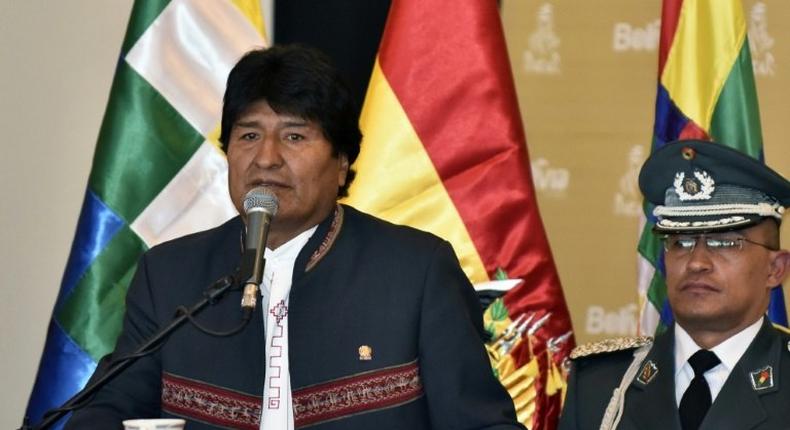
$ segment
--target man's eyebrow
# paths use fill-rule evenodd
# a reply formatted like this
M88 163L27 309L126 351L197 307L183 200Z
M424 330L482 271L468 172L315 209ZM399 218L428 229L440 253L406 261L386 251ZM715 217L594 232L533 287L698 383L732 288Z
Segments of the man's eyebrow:
M287 127L306 127L310 125L309 121L301 119L291 119L283 121L282 126ZM243 120L243 119L236 122L234 126L239 127L253 128L260 127L260 122L256 120Z
M299 119L290 119L283 122L283 126L288 127L304 127L309 125L309 123L307 120Z
M258 121L254 120L238 120L234 125L234 126L239 127L246 127L248 128L257 127L261 124Z

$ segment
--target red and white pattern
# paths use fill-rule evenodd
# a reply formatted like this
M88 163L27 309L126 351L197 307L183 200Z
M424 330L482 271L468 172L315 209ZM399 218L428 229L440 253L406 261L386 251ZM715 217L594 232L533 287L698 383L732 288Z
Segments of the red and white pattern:
M402 365L359 374L296 390L293 396L295 423L296 428L299 428L362 413L366 413L407 403L423 396L423 389L419 375L419 368L416 361Z
M283 357L284 337L284 328L282 324L283 319L287 317L288 312L288 308L284 300L280 300L275 306L271 307L269 311L274 317L274 322L277 324L272 327L273 331L269 346L268 362L266 371L267 377L267 385L266 390L268 390L267 405L267 409L279 409L280 405L283 387L283 361L288 357Z
M293 394L293 407L296 429L405 404L421 397L423 392L417 361L345 377L296 390ZM259 429L262 401L261 397L241 393L198 381L166 373L162 380L162 409L169 413L215 425L247 430Z
M332 222L326 235L319 246L311 256L305 268L305 272L309 271L323 258L334 243L341 229L344 217L343 206L337 205L334 213Z
M189 418L214 425L247 430L259 430L261 411L261 398L222 388L202 382L164 373L162 379L162 410L171 414Z

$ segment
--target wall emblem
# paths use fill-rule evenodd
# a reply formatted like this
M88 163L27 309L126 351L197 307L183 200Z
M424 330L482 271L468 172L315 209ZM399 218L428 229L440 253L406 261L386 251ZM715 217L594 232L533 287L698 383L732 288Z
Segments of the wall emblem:
M748 34L753 66L755 75L772 76L775 74L775 58L772 52L774 44L774 40L768 32L767 11L767 7L764 2L759 1L755 3L750 12Z
M612 47L614 52L622 53L623 52L652 52L657 50L659 44L660 30L660 19L655 19L642 27L626 22L618 22L614 24L613 31Z
M562 196L569 187L570 177L570 171L565 168L551 166L548 160L544 158L538 158L531 162L531 167L535 189L550 193L556 196Z
M589 306L586 313L585 328L586 333L592 335L623 336L630 336L637 332L637 317L638 311L635 303L629 303L617 309L611 310L607 310L603 305L593 305Z
M637 217L642 213L642 197L638 185L638 178L641 166L646 157L644 146L638 145L634 145L629 152L627 162L626 170L619 180L619 189L614 193L613 206L613 212L617 215Z
M528 48L523 55L523 66L525 71L529 73L542 74L560 74L561 58L559 53L560 39L554 31L554 17L553 6L549 3L545 3L539 7L536 19L536 30L530 34L528 41Z

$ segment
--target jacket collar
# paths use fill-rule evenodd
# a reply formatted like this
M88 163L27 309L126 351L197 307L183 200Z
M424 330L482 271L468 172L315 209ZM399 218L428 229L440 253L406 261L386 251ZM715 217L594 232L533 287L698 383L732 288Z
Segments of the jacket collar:
M300 252L296 260L294 268L294 281L304 273L313 269L327 254L333 246L341 231L344 219L344 209L342 205L336 205L335 210L320 223L314 233Z
M652 379L646 379L647 383L640 382L640 377L635 378L631 384L625 399L623 421L630 422L631 427L620 427L624 428L638 428L642 430L680 430L680 425L674 393L674 328L670 327L666 332L656 337L653 347L640 365L637 375L641 374L646 366L656 372Z
M315 232L308 241L300 252L296 260L294 274L301 273L309 271L328 253L338 236L342 226L344 217L344 211L343 206L338 204L332 212L323 220L319 224ZM237 216L228 223L233 225L240 230L239 239L239 253L243 255L246 238L246 229L240 216Z
M710 430L726 428L751 429L763 422L768 416L760 400L761 396L779 390L782 350L785 346L781 338L766 317L759 332L733 370L713 404L699 430ZM625 401L625 410L623 421L628 422L632 427L622 426L620 428L659 429L680 430L680 424L674 392L674 327L657 337L653 347L641 364L639 370L652 361L659 371L651 381L644 384L635 379L632 383ZM752 383L752 373L766 368L770 365L773 382L770 387L755 389Z
M726 428L751 429L766 419L768 415L763 406L760 396L778 391L781 378L779 373L781 369L780 364L783 345L771 323L765 318L759 332L742 357L733 369L699 429L704 430ZM764 376L769 376L771 380L761 384L756 380L764 370Z

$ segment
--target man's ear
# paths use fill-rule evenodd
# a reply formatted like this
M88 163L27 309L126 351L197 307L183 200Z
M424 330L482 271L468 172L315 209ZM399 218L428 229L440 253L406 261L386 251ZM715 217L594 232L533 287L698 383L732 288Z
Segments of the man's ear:
M769 287L774 287L782 284L790 271L790 251L782 249L774 252L773 250L769 268L769 275L768 279Z
M349 163L347 155L343 154L338 154L339 167L338 186L342 187L346 184L349 168Z

